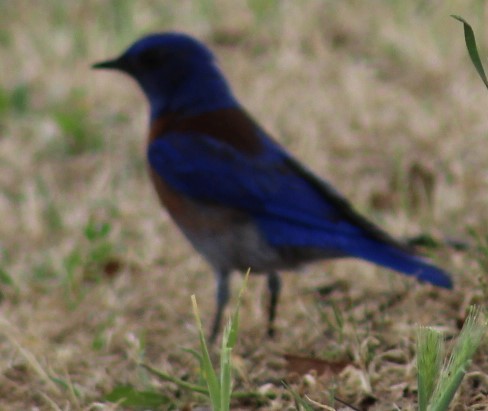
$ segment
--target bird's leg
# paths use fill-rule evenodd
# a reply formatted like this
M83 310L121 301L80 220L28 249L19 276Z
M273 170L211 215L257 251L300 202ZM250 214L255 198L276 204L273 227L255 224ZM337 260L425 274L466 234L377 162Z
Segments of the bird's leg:
M281 288L281 281L279 273L272 271L268 273L267 278L268 289L270 293L269 309L268 314L268 328L267 332L269 337L273 337L275 332L274 327L274 321L276 314L276 310L280 292Z
M220 328L222 316L224 310L229 300L230 295L229 288L229 280L230 276L228 271L220 271L216 271L217 288L216 293L216 299L217 305L210 336L210 341L213 343L216 339L218 335Z

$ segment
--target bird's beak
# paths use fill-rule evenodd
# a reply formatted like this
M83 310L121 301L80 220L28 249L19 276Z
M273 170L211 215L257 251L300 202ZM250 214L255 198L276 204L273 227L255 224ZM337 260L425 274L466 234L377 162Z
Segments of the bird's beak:
M114 59L96 63L91 66L91 68L96 69L106 69L117 70L126 71L126 65L124 61L121 57L119 57Z

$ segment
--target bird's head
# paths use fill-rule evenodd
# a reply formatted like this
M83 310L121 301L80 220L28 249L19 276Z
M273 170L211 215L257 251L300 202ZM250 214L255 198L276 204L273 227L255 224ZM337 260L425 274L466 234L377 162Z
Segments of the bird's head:
M227 108L236 104L226 83L216 64L214 56L204 45L188 35L177 33L151 34L137 41L117 58L97 63L91 66L96 69L110 69L119 70L128 74L136 80L144 92L150 103L152 118L171 112L180 112L184 114L196 114L218 108Z

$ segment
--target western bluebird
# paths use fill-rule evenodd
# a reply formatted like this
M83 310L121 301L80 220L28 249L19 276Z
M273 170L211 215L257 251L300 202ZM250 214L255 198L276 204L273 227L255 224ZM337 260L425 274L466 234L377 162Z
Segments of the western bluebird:
M441 287L452 288L452 283L447 273L431 264L356 212L347 200L328 183L315 175L275 141L246 113L232 93L211 52L202 44L188 35L177 33L164 33L146 36L132 45L120 57L92 65L98 69L115 69L126 73L136 80L147 98L150 106L150 125L147 142L147 154L151 178L160 200L194 248L206 258L215 271L217 282L217 307L211 333L212 340L218 334L223 310L229 298L229 280L231 272L235 270L267 273L270 296L268 324L268 334L273 335L273 325L281 284L278 270L292 268L315 260L343 257L356 257L395 270Z

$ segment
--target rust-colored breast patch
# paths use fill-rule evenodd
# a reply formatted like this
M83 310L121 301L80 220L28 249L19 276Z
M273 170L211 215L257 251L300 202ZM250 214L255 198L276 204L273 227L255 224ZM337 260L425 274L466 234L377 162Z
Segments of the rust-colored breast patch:
M162 116L153 121L150 128L148 143L150 143L157 138L164 138L164 134L171 132L186 133L184 132L203 134L227 144L242 152L252 155L260 154L262 147L262 142L258 133L259 129L255 122L251 119L249 115L241 110L236 108L227 108L192 116L179 116L172 114Z
M148 138L147 143L148 145L156 139L161 137L170 129L171 125L175 120L177 118L175 114L168 114L161 116L151 122L149 130Z
M259 154L262 148L262 144L258 134L258 127L250 117L244 112L235 108L222 109L187 118L181 120L174 124L174 130L181 132L198 132L228 144L240 151L250 154Z

